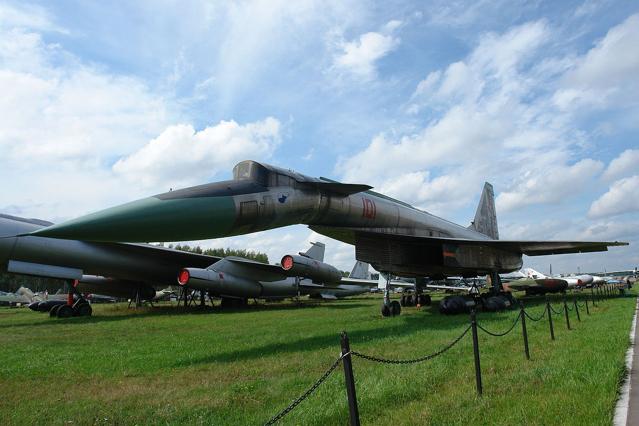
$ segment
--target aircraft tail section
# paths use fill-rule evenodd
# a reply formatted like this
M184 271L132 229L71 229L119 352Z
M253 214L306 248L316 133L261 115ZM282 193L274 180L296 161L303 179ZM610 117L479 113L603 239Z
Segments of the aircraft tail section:
M325 249L325 244L320 242L311 242L311 247L305 252L300 252L299 254L306 257L322 262L324 261Z
M354 266L348 278L363 279L369 279L369 264L361 261L357 261Z
M479 204L476 211L475 217L469 228L488 236L493 239L498 240L499 236L494 198L494 192L493 187L490 183L486 182L483 189Z

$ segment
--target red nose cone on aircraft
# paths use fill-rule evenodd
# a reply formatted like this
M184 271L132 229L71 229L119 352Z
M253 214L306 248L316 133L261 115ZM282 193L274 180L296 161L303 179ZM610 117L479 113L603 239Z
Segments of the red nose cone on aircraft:
M281 263L282 268L287 271L289 270L293 267L294 261L292 256L288 255L287 255L282 258Z
M188 270L186 269L182 269L178 275L178 284L182 286L186 285L188 282L190 278L190 274Z

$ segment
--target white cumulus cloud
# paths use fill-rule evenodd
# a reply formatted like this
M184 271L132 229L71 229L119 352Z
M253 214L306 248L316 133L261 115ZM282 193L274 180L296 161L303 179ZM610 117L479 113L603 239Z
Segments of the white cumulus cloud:
M606 180L611 180L615 179L636 173L639 168L639 149L628 149L623 152L616 158L611 161L603 175Z
M341 42L339 48L339 53L335 54L333 65L336 70L348 73L365 81L375 78L377 74L376 62L394 50L400 43L400 39L394 35L395 30L401 25L401 21L390 21L384 28L382 32L370 32L360 35L358 39L346 42Z
M599 218L619 215L634 212L639 212L639 175L635 175L627 178L621 179L613 183L607 192L598 199L593 202L587 215L592 218Z
M241 125L233 121L223 121L216 125L197 131L190 125L174 125L167 128L158 136L137 151L118 161L113 167L114 171L127 179L148 187L158 187L162 184L172 187L200 183L222 171L227 171L235 163L245 159L268 158L280 141L280 121L270 117L261 121Z
M609 30L605 37L601 40L584 56L579 59L572 70L564 76L564 87L555 94L555 102L562 109L577 109L585 105L598 108L611 107L620 107L639 104L639 82L637 78L639 69L639 13L628 17L625 21Z

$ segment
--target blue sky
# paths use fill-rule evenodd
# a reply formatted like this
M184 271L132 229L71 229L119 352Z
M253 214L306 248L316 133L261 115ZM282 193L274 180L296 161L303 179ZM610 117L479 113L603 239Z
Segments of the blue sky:
M612 1L521 2L513 1L468 2L254 1L230 2L0 2L0 148L2 189L0 211L58 221L172 188L228 178L235 162L251 157L309 174L374 185L378 190L465 225L472 218L484 180L495 184L501 238L623 240L634 244L605 254L572 255L526 259L526 264L546 272L551 262L555 271L615 269L638 266L639 232L639 143L639 8L634 2ZM353 248L311 233L306 227L298 226L237 238L201 242L208 246L232 246L266 251L274 261L287 252L302 250L310 240L327 241L330 261L347 270L355 257Z

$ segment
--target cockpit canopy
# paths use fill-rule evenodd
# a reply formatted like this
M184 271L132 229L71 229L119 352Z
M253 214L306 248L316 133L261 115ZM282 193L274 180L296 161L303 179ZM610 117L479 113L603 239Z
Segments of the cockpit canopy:
M320 181L317 179L305 176L290 170L286 170L281 168L261 163L251 160L247 160L239 163L233 168L233 179L240 181L251 181L267 187L274 187L283 186L294 187L298 183L311 182Z

